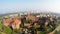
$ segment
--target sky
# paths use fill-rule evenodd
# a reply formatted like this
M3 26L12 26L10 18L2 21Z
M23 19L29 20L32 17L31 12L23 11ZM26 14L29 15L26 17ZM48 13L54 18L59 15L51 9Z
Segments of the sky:
M60 0L0 0L0 13L7 13L11 12L22 11L33 10L44 11L44 12L48 11L58 13L60 13Z

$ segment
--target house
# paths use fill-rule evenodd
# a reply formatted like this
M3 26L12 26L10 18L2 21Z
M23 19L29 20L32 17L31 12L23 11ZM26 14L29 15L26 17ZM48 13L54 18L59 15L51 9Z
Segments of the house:
M29 15L25 18L27 19L31 19L33 21L37 21L39 19L37 17L32 15Z
M3 24L6 26L11 26L14 30L16 28L17 29L21 28L20 27L21 22L20 17L12 17L4 19L3 20Z
M12 28L15 29L19 29L20 27L21 21L17 19L16 18L12 24Z
M3 23L6 27L7 26L11 23L12 23L13 19L12 21L12 18L5 18L7 19L3 19Z

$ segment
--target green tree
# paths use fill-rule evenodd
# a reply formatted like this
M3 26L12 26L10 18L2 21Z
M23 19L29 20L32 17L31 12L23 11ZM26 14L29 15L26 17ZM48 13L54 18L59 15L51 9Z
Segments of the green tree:
M27 23L31 23L34 22L30 19L27 19L26 22Z

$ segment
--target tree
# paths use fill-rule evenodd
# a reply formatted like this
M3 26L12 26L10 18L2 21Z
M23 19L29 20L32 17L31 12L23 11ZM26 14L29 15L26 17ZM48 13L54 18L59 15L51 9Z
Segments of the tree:
M34 22L30 19L27 19L26 22L27 23L31 23Z

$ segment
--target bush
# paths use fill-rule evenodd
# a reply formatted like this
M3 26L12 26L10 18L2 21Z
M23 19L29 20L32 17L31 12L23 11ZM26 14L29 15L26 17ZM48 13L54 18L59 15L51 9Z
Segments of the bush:
M16 32L19 33L21 32L20 29L16 29Z
M47 33L40 31L42 32L37 33L40 34L45 34Z
M1 31L0 34L2 34Z

